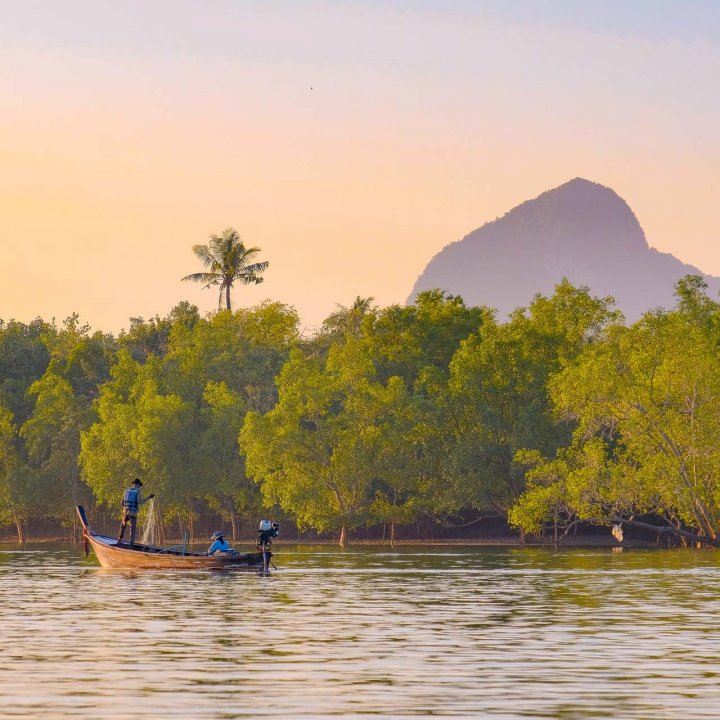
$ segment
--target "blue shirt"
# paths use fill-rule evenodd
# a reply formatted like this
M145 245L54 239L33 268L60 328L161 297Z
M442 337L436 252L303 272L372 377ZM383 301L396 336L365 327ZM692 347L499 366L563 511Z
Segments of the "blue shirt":
M214 541L210 547L208 551L208 555L212 555L216 552L228 552L231 548L229 544L223 538L219 538Z

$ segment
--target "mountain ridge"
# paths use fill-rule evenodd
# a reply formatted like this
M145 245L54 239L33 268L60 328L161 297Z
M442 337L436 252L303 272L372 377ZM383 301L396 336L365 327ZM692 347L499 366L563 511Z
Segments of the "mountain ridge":
M470 305L486 305L498 309L499 320L517 308L527 306L536 293L551 294L555 285L564 278L577 285L587 285L596 296L612 296L630 322L652 308L674 306L674 283L686 274L702 275L712 292L720 292L720 278L709 275L669 254L650 247L640 224L628 203L609 187L578 177L518 205L507 212L446 246L432 258L416 281L408 302L412 302L420 291L438 288L463 297Z

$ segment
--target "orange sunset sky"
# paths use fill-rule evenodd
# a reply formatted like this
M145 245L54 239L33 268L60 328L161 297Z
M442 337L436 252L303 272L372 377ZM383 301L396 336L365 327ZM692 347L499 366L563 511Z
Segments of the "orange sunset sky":
M350 305L357 295L374 297L378 304L404 303L418 274L442 247L529 198L579 175L611 187L631 204L652 246L720 276L720 91L720 2L604 2L542 1L294 2L210 0L85 0L0 2L0 240L2 244L0 319L63 318L75 311L96 329L117 333L135 316L166 315L179 300L190 300L204 312L217 308L217 293L179 280L201 268L190 247L231 225L271 263L262 285L234 289L234 304L247 307L268 298L295 305L308 332L339 304Z

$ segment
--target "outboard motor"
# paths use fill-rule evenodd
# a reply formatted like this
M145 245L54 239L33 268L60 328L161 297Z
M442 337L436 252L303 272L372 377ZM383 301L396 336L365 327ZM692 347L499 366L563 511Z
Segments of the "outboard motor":
M268 574L270 562L272 555L270 548L273 538L277 537L279 533L279 523L261 519L258 534L258 538L257 543L258 549L262 550L263 556L263 574Z

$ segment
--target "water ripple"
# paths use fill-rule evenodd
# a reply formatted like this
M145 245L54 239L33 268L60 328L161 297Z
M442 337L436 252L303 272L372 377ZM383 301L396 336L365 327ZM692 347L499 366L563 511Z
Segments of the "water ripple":
M717 658L720 612L720 563L713 553L685 551L650 552L562 551L485 548L418 549L354 548L347 551L281 547L275 560L281 568L269 579L247 574L104 571L71 547L0 551L0 625L3 651L0 655L0 695L3 718L43 719L218 718L414 718L419 716L508 719L531 718L718 718L720 663Z

